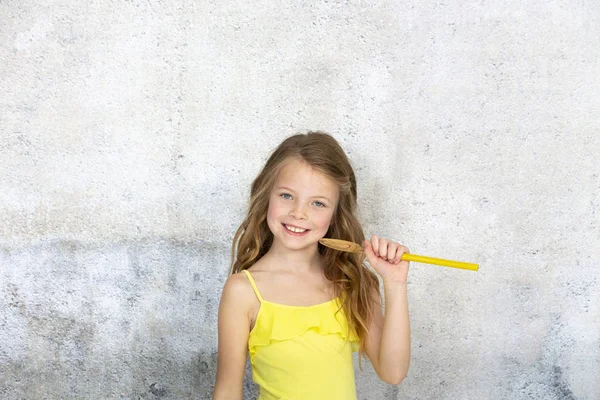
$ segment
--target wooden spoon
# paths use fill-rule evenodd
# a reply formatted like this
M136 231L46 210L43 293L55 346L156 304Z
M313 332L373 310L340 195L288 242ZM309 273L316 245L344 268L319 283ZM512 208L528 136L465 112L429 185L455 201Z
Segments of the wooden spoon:
M408 253L404 253L401 260L418 262L467 270L478 271L479 265L475 264L443 259L424 256ZM363 247L356 243L339 239L323 238L318 241L325 246L340 251L358 254L364 252Z

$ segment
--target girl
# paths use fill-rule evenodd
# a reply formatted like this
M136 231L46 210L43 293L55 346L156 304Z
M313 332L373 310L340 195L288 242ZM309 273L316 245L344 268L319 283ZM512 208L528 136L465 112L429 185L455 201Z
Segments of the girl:
M408 249L397 243L374 236L366 240L356 216L357 192L354 172L346 155L336 140L326 133L311 132L288 137L273 153L252 185L248 215L236 232L233 242L231 274L225 284L219 307L217 373L213 399L242 399L244 371L248 352L251 360L253 380L260 386L260 399L345 400L356 399L352 352L358 350L360 356L367 355L379 377L389 384L399 384L405 377L410 363L410 331L407 298L407 277L410 262L400 260ZM364 257L327 248L317 242L324 237L342 239L363 244L368 262L382 278L385 296L385 318L382 309L378 277L364 265Z

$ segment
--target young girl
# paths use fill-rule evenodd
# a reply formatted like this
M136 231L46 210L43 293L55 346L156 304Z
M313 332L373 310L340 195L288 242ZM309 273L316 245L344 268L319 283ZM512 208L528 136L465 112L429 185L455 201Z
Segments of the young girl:
M409 263L400 259L409 250L400 244L374 236L366 240L356 216L357 192L354 172L346 155L335 139L321 131L290 136L275 150L252 185L248 215L237 231L233 241L231 274L225 284L219 306L217 375L213 399L242 399L243 383L246 360L249 352L254 381L260 386L260 399L345 400L356 399L352 352L358 350L360 355L367 355L379 377L389 384L399 384L405 377L410 363L410 331L407 298L407 278ZM365 257L326 248L317 241L323 237L341 239L363 244L368 262L382 278L385 296L385 318L383 314L377 276L363 264Z

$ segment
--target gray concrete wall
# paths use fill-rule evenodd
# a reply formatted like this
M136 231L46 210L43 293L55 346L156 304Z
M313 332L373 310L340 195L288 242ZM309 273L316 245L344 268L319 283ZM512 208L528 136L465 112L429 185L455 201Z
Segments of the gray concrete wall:
M0 399L208 399L214 382L218 301L229 263L231 239L245 209L250 183L273 147L289 134L308 129L323 129L335 135L351 157L358 175L361 217L367 234L380 234L403 242L415 253L481 263L477 273L412 263L409 286L414 354L408 378L398 388L379 382L368 364L357 375L359 399L600 399L600 135L600 3L591 1L477 1L319 2L150 0L78 2L29 0L0 2ZM246 400L256 394L248 378Z

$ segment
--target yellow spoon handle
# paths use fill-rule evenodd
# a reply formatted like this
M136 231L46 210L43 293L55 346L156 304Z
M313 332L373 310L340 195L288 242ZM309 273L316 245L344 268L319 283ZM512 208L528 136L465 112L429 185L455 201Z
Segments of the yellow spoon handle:
M476 271L478 271L479 265L477 264L456 261L430 257L407 253L402 255L402 260L418 262L462 269ZM356 254L365 252L364 251L363 247L356 243L339 239L323 238L318 241L323 245L339 251L355 253Z
M402 254L402 260L409 261L424 263L456 268L475 271L478 271L479 265L477 264L456 261L430 257L407 253Z

